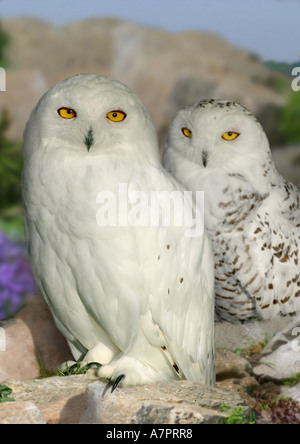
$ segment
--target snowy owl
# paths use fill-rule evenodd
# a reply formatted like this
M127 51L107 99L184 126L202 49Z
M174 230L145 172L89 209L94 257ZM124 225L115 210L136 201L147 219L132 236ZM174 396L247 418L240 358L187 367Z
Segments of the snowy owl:
M258 318L269 319L279 314L294 314L300 311L300 264L299 260L300 234L300 191L281 177L274 166L268 141L261 125L251 113L239 104L231 101L211 100L203 100L179 110L172 121L163 156L163 163L168 171L189 190L202 190L205 194L205 227L212 241L215 259L216 312L222 319L237 322Z
M80 74L62 81L47 92L34 109L25 130L23 151L24 165L22 184L28 250L36 282L43 297L52 312L57 326L67 339L76 361L100 363L99 376L124 386L174 379L186 379L214 385L214 275L213 254L209 237L204 233L195 237L187 235L187 226L173 223L132 223L133 213L138 211L138 202L143 198L142 217L154 202L146 199L150 192L155 194L176 192L183 196L183 188L163 168L160 160L156 133L148 113L139 99L127 86L114 79L94 74ZM161 211L165 200L158 200L158 207Z

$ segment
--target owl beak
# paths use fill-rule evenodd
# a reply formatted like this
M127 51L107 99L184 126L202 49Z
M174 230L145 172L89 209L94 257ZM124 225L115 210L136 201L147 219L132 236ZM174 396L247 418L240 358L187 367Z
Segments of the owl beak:
M206 168L208 159L208 152L205 150L203 150L202 155L202 162L204 167Z
M88 153L91 147L94 143L94 133L92 128L91 127L88 131L88 132L85 137L84 142L87 148L88 151Z

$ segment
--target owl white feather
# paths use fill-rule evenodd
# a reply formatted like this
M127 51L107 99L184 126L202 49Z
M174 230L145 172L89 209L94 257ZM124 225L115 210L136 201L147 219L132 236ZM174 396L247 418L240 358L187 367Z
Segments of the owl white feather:
M108 192L118 197L119 184L125 184L129 192L141 191L147 194L151 191L182 192L182 188L163 168L160 161L156 133L149 115L140 100L128 87L114 79L94 74L79 74L56 85L42 97L32 113L25 130L23 151L24 163L22 186L29 254L36 281L42 295L51 310L58 327L67 339L75 359L102 364L98 375L117 382L124 374L123 385L141 384L174 379L187 379L208 384L214 384L214 297L213 256L209 239L205 234L198 237L187 237L185 226L134 226L130 224L100 226L98 218L100 192Z
M216 311L222 319L237 322L258 318L269 319L279 314L292 315L300 312L300 190L282 178L274 166L268 140L260 124L250 112L240 105L232 101L203 100L186 107L176 114L171 125L164 152L163 162L167 170L189 190L201 190L205 192L205 226L213 245L215 260Z

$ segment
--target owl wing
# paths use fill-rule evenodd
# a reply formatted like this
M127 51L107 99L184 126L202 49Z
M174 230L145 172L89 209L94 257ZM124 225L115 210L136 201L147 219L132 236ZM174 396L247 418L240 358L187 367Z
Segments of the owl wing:
M173 361L174 368L178 370L185 378L208 384L214 384L214 287L213 260L210 242L204 232L201 236L193 237L187 237L187 227L183 226L177 227L171 226L169 227L161 227L157 230L159 251L155 257L151 282L148 282L150 298L150 304L153 320L159 327L165 339L165 347Z
M264 291L261 301L258 300L257 309L264 318L264 311L267 311L267 317L271 317L278 313L284 314L293 314L300 310L300 272L298 255L300 247L300 192L294 185L282 180L270 195L262 207L260 213L260 225L266 238L265 242L261 246L261 251L264 255L267 249L268 251L266 266Z
M255 300L257 313L263 318L270 318L279 313L286 314L295 312L300 305L300 294L299 289L300 275L298 259L298 254L300 246L300 230L299 226L300 218L296 218L299 210L299 196L294 187L282 182L282 186L274 187L271 193L262 200L259 207L244 226L245 235L235 236L228 240L228 248L231 253L230 268L241 289ZM296 214L292 212L293 207Z
M287 220L293 225L299 228L300 226L300 192L299 188L292 184L282 179L276 191L276 195L278 196L278 202L280 202L280 211L283 218Z

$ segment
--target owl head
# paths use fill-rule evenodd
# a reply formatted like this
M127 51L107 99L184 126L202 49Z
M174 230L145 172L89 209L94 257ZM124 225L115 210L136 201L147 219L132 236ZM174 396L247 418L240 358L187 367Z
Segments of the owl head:
M168 169L172 172L172 157L177 158L176 163L179 158L189 161L191 169L195 164L204 174L212 171L220 170L240 174L249 171L249 176L253 176L253 171L258 171L270 164L270 149L268 140L260 124L252 114L242 106L235 102L219 100L201 100L177 112L171 124L167 141L165 146L164 163L168 165Z
M105 76L93 74L78 74L60 82L44 94L34 109L25 130L23 153L25 159L38 152L40 155L55 156L56 161L72 157L84 158L102 155L104 152L112 154L138 157L140 155L146 159L159 157L156 132L152 123L150 116L140 100L127 86L116 80Z

